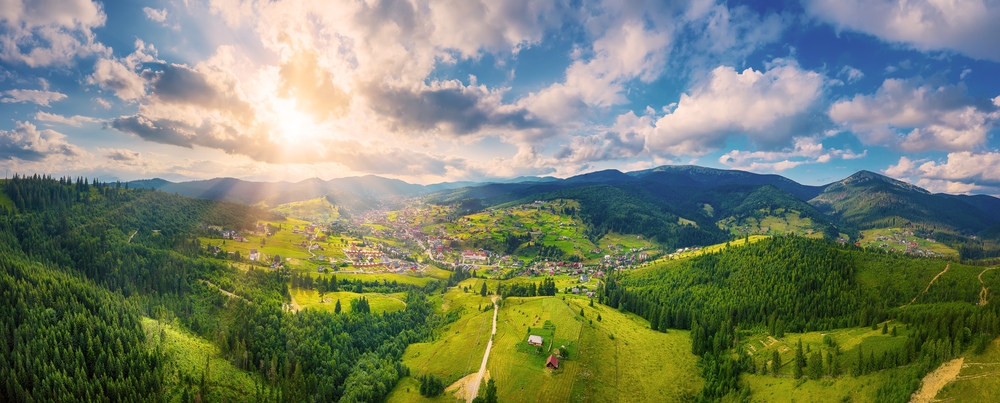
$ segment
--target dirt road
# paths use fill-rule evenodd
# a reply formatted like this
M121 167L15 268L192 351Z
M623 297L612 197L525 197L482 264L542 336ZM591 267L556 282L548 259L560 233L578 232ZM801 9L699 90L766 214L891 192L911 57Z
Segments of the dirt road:
M922 382L920 389L911 396L910 403L927 403L932 402L941 389L956 378L962 369L964 358L958 358L945 363L925 377Z
M980 299L979 300L979 305L982 306L986 305L988 302L986 297L987 297L988 290L984 283L982 279L982 275L986 273L986 271L992 270L997 268L988 268L983 270L978 276L980 282L982 287L981 291L979 295Z
M130 243L133 237L137 234L138 230L138 229L134 231L133 234L131 234L127 242L128 243Z
M910 305L915 302L918 297L923 294L928 292L930 287L939 277L947 272L950 268L950 264L946 264L946 266L944 270L936 275L928 284L923 291L916 296L908 303L901 307L905 307Z
M492 346L494 336L496 332L496 328L498 311L498 306L496 303L498 297L494 296L493 298L494 306L494 312L492 324L492 330L478 374L474 378L470 379L470 383L466 385L466 390L470 392L466 397L467 403L471 403L477 396L479 387L486 372L486 367Z

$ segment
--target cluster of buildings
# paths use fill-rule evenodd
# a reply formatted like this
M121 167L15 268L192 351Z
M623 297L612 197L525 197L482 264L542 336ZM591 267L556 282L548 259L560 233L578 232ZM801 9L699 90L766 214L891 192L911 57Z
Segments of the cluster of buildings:
M943 257L943 254L922 249L916 240L910 240L909 237L920 237L912 231L908 230L904 230L900 232L894 232L890 235L878 235L874 237L874 242L869 243L869 246L874 246L894 252L898 251L903 253L926 257ZM933 238L927 237L922 239L929 242L936 242ZM860 246L860 242L857 242L858 246Z

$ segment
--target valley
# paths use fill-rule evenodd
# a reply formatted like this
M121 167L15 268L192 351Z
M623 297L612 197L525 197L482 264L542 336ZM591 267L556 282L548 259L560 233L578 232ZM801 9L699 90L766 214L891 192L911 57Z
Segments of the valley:
M3 183L10 202L0 233L8 237L6 282L37 282L44 276L65 276L63 292L109 297L132 337L114 349L129 350L136 369L128 373L105 367L77 369L93 376L148 379L141 390L164 401L302 401L312 399L347 402L620 401L817 401L902 402L920 398L990 401L974 391L1000 381L997 356L999 271L995 270L990 215L982 214L976 221L925 219L906 204L863 211L873 189L910 196L917 209L964 217L980 213L964 202L864 172L825 187L805 187L779 177L682 167L661 167L653 170L554 180L407 191L353 193L340 188L327 195L300 192L287 185L276 199L250 184L230 184L241 193L211 201L152 190L42 178L18 178ZM66 327L75 315L107 315L86 305L75 305L54 323L39 315L4 319L20 332ZM22 389L5 389L5 395L56 393L32 383L25 374L13 375ZM24 271L17 265L42 265L43 272ZM41 194L67 194L54 204ZM25 368L23 355L3 354ZM365 181L353 181L354 190L364 189Z

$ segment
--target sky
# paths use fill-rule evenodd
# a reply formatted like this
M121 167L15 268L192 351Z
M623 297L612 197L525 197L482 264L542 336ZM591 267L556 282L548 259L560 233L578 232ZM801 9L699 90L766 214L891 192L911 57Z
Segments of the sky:
M418 183L505 178L527 175L564 177L603 169L638 170L668 164L686 164L780 174L805 184L826 184L864 169L912 182L934 192L1000 194L1000 0L811 0L770 2L529 0L172 0L166 1L0 0L0 164L5 171L127 180L158 177L174 181L220 177L293 181L373 174Z

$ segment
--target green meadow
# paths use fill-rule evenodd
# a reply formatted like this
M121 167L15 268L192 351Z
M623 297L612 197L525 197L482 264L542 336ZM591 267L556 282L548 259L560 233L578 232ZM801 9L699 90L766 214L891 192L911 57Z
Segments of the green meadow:
M150 342L161 345L168 359L164 379L166 388L172 392L167 395L172 396L171 402L181 402L186 387L192 400L200 391L200 383L204 375L208 391L200 397L200 401L219 402L242 402L258 393L259 383L254 374L238 369L220 355L219 349L211 343L180 328L144 317L141 322Z
M405 294L401 293L387 294L371 293L337 292L327 292L321 297L317 290L291 289L290 294L292 298L293 305L300 309L315 309L328 312L335 312L336 301L340 300L342 312L351 312L350 301L364 296L369 302L372 313L392 312L405 309Z

